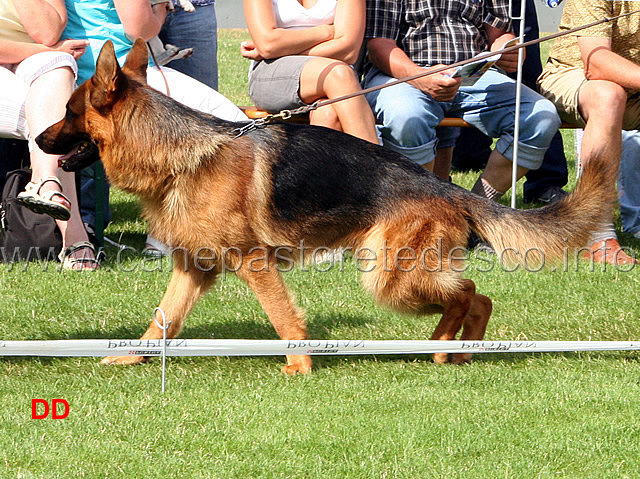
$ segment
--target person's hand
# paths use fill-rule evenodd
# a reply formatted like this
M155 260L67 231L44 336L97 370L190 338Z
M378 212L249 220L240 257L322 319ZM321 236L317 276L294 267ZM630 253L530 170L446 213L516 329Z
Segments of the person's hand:
M415 86L424 92L430 95L434 100L446 102L453 100L459 89L462 79L460 78L454 78L455 69L450 69L434 74L425 76L411 82ZM435 65L434 68L444 66L442 65Z
M321 28L326 30L327 40L330 40L335 38L335 28L333 24L329 24L331 25L319 25L318 28Z
M77 60L85 53L86 49L89 45L89 40L79 40L67 39L59 42L53 45L52 49L58 51L65 52L70 54Z
M496 66L508 73L512 73L517 71L518 67L518 55L519 50L517 49L507 53L502 53L501 58L496 62ZM491 51L498 51L502 49L509 39L507 35L501 37L493 43L491 47ZM525 57L526 51L527 50L523 50L523 61ZM511 39L516 38L511 35ZM505 37L507 37L507 41L505 41Z
M255 46L254 42L250 40L251 41L247 41L241 42L240 47L240 51L242 56L249 59L257 61L261 61L263 59Z

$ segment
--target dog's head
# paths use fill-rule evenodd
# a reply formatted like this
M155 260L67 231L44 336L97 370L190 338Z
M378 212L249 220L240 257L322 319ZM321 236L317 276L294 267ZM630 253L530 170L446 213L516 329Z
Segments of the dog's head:
M126 93L130 81L146 83L146 71L148 60L146 43L141 39L137 39L127 57L125 65L120 69L111 40L107 41L102 49L97 62L95 75L79 87L73 94L67 104L65 117L61 120L48 128L34 140L45 153L61 155L62 167L65 171L79 171L100 159L101 147L106 139L110 138L113 133L113 126L111 122L111 114Z

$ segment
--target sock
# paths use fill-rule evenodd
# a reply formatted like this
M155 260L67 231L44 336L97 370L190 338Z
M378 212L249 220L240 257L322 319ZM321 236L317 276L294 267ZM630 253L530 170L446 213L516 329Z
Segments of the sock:
M500 200L504 193L500 192L494 188L482 177L480 177L472 188L471 192L483 197L496 201Z
M598 242L602 242L608 239L617 238L614 226L611 222L605 226L597 232L592 233L590 240L590 246Z

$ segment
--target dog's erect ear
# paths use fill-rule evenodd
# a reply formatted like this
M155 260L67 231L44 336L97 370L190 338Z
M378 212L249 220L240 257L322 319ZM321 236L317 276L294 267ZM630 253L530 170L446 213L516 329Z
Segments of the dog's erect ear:
M91 80L95 88L91 88L91 95L90 99L92 106L99 110L109 107L115 100L115 93L117 90L118 80L121 70L117 60L112 42L109 40L103 46L96 64L96 71Z
M128 54L123 69L127 74L137 77L137 79L146 83L146 72L148 64L148 52L146 44L142 38L137 38L131 50Z

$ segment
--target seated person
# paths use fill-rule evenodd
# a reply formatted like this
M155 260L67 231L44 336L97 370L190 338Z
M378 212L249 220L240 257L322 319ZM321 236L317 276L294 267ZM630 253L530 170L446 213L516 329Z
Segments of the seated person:
M359 57L365 25L365 0L244 0L245 16L252 40L241 45L241 55L253 60L249 76L249 95L257 107L273 113L286 109L294 109L319 100L336 98L362 90L352 66ZM363 96L356 97L321 107L310 113L310 123L335 129L375 143L379 142L372 112Z
M540 168L535 170L531 170L525 175L526 181L523 186L523 199L525 203L535 203L550 204L560 200L568 194L562 189L568 182L568 170L561 133L557 132L554 137ZM486 166L491 150L493 139L486 136L474 128L461 129L460 134L453 152L452 166L459 170L482 170ZM522 68L522 83L532 89L537 90L537 79L542 71L539 43L526 47L526 53ZM526 0L524 38L525 42L539 38L538 18L534 0ZM512 12L521 12L521 0L513 0ZM516 20L513 24L515 34L519 35L520 22ZM516 79L517 73L508 73L511 78Z
M66 37L89 40L88 53L78 59L78 84L82 83L91 77L95 70L95 63L105 42L110 39L113 43L116 55L121 63L124 62L135 38L141 37L147 40L159 34L172 0L129 0L122 2L111 0L66 0L68 12L68 19L64 35ZM232 102L216 91L204 84L171 68L154 66L150 57L150 66L147 71L147 81L150 86L168 95L187 106L229 121L243 121L248 119ZM95 210L83 207L83 220L91 227L95 227ZM91 193L94 189L91 178L83 178L82 190ZM153 239L153 231L147 242L159 252L165 248ZM83 202L88 205L95 205L89 196L83 196Z
M27 187L26 191L19 194L19 201L31 209L54 217L63 239L63 249L60 257L64 268L78 270L93 270L98 266L94 246L90 243L82 222L76 199L75 174L63 172L58 166L58 156L43 153L33 140L35 136L64 116L66 102L73 91L77 69L76 61L84 52L88 44L85 40L59 40L66 21L66 13L63 0L0 0L0 76L2 87L0 91L0 136L8 138L19 138L29 140L32 181Z
M640 51L637 47L637 33L640 28L640 15L636 14L620 18L556 39L545 67L538 81L541 92L555 103L563 120L584 127L580 157L584 164L596 155L606 158L614 165L619 165L622 148L622 129L635 130L640 128L640 102L637 95L640 90ZM637 10L637 2L615 2L603 0L568 0L565 5L559 31ZM620 245L614 228L612 211L611 221L599 232L592 236L590 249L584 255L595 262L606 264L632 264L637 262L635 258L628 255Z
M472 191L497 201L511 186L516 82L493 67L472 86L461 86L461 79L454 77L454 69L368 93L367 98L381 126L383 144L401 153L444 179L448 178L455 135L448 134L446 129L437 134L437 126L445 116L460 117L491 137L498 138L497 144ZM453 0L448 2L395 0L369 0L367 7L367 26L366 35L370 64L365 67L364 87L385 85L398 79L422 73L426 67L442 66L468 59L481 52L498 50L507 42L515 37L511 29L508 0L481 2L470 0ZM544 155L560 125L560 120L553 104L529 88L523 86L522 93L518 178L541 165ZM510 73L517 69L517 51L502 55L496 66Z

